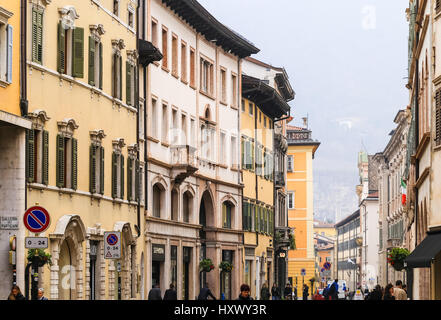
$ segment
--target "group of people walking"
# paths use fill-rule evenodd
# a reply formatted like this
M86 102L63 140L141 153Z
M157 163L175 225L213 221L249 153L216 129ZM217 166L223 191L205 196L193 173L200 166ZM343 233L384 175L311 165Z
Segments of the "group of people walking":
M403 284L401 280L397 280L395 286L395 287L390 283L384 288L378 285L367 295L366 300L408 300L406 288Z

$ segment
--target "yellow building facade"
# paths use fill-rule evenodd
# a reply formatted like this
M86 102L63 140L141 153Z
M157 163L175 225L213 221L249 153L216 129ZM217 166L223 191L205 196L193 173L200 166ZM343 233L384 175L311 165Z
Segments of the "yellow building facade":
M129 0L82 1L76 2L61 0L53 1L31 0L27 9L27 74L28 80L29 117L32 121L32 128L27 135L27 175L28 207L38 204L46 209L52 218L48 229L39 236L49 237L49 247L46 251L52 255L52 265L40 268L39 286L44 288L49 299L73 300L86 299L134 299L142 296L142 273L144 265L143 243L140 230L144 230L144 223L140 216L139 173L141 167L136 128L138 108L135 93L137 63L136 4ZM104 257L106 243L104 237L106 231L121 232L121 259L109 260ZM27 232L28 237L35 235Z
M310 279L316 276L314 244L313 205L313 161L314 155L320 143L311 139L311 133L308 129L288 126L287 130L288 144L288 150L287 154L288 160L287 168L288 220L289 227L294 229L296 248L295 250L289 250L288 257L288 278L298 290L298 297L303 296L303 284L307 284L310 288ZM302 270L306 271L304 276L302 276Z

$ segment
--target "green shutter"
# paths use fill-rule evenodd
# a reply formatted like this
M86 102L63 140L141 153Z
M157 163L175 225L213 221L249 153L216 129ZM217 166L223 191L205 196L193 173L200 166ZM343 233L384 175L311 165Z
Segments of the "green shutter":
M251 170L254 170L255 160L255 146L253 141L251 144L251 162L250 166Z
M60 73L65 73L66 71L66 63L65 59L66 55L65 40L65 31L61 23L62 22L58 23L58 43L57 64L57 71Z
M118 181L117 177L118 171L118 153L117 155L114 151L112 154L112 196L113 198L117 198L117 191Z
M241 155L242 169L245 169L246 168L245 161L245 142L243 138L241 138Z
M37 22L38 17L37 19L38 14L34 7L32 10L32 61L37 62L37 44L38 38L37 33L38 29Z
M130 63L127 60L126 62L126 99L127 105L132 105L132 101L131 90L132 89L131 82L131 78L132 72Z
M105 161L104 153L104 149L101 145L100 150L100 194L103 195L104 193L104 168L104 159Z
M48 169L49 153L49 132L47 131L43 131L43 150L42 169L42 182L44 185L48 185L48 175L49 167Z
M94 86L96 85L95 78L95 39L91 36L89 36L89 43L88 72L88 81L89 85Z
M103 51L103 47L101 42L99 42L99 89L101 89L102 91L103 85L103 55L102 57Z
M253 205L253 210L255 218L254 227L254 231L257 232L259 231L259 224L258 209L256 205Z
M247 230L247 204L248 203L244 202L242 204L242 230Z
M138 202L140 198L140 164L139 160L135 160L135 200Z
M35 62L42 64L42 47L43 25L43 13L33 8L32 11L32 61Z
M61 135L57 135L57 142L56 163L57 161L56 170L56 183L57 187L62 188L65 186L65 165L64 160L65 148L64 137Z
M71 178L72 184L71 188L74 190L77 190L77 186L78 184L77 180L78 162L78 143L77 139L73 138L72 139L72 162L71 171L72 169Z
M90 191L92 194L97 192L96 187L96 169L97 165L96 158L96 153L97 147L93 145L91 145L90 148L90 168L89 172L90 178L89 177L90 187Z
M34 161L35 157L35 131L31 129L32 130L26 130L27 160L26 173L27 181L30 183L35 182L35 165Z
M248 202L247 208L248 206L247 211L248 227L248 231L252 231L252 211L251 211L252 209L250 204Z
M127 170L127 197L129 201L132 201L133 199L132 180L133 168L133 164L134 160L133 159L129 157L128 159Z
M84 29L78 27L73 29L72 58L72 77L84 78L84 70L83 72L84 66Z
M120 155L121 166L120 169L120 198L123 199L124 199L124 156L122 155Z

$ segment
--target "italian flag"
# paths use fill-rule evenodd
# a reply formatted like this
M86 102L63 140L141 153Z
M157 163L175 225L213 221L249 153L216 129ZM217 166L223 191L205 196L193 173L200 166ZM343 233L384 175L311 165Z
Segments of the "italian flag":
M407 186L403 179L401 177L401 185L402 201L402 205L405 205L407 200Z

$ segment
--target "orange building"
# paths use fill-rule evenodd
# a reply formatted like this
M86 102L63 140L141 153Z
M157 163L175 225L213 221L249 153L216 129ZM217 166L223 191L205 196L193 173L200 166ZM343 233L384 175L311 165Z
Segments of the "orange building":
M290 250L288 254L288 278L298 290L298 297L302 296L302 287L304 282L310 287L309 279L316 277L314 241L313 195L313 166L312 161L320 143L311 139L312 132L306 128L306 122L304 128L289 126L287 128L288 145L287 182L288 204L288 221L289 227L294 228L296 246L296 250ZM304 276L301 274L304 269Z

